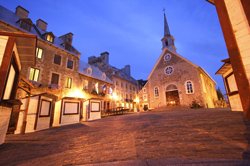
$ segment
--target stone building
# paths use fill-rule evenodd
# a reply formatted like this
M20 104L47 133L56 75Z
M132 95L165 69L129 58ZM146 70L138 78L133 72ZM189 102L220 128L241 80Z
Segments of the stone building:
M222 61L225 63L223 65L217 73L222 75L224 79L228 97L232 110L244 111L245 116L250 120L250 43L249 45L250 37L250 0L206 0L215 5L218 15L218 16L224 36L229 55L229 59Z
M73 40L73 33L68 33L58 37L52 32L47 29L48 24L41 19L38 19L34 25L32 21L28 16L30 12L20 6L17 7L15 13L1 6L0 7L0 30L11 34L18 33L30 34L35 35L37 39L36 46L33 57L21 59L22 68L20 72L21 75L32 83L32 88L29 95L24 91L20 89L17 92L17 96L23 103L20 109L15 133L28 132L45 129L54 126L75 123L79 122L81 120L91 120L101 118L101 106L103 98L109 98L107 94L101 95L88 93L84 88L85 79L88 80L93 77L88 77L82 70L79 65L80 53L76 50L72 44ZM95 77L95 82L100 82L100 86L106 83L107 88L111 86L111 81L100 77ZM29 46L25 43L20 43L27 53L29 50ZM27 63L30 61L35 61L34 64ZM86 106L83 109L82 105ZM97 117L97 112L99 112Z
M192 106L194 107L198 106L212 108L214 107L214 103L217 99L216 89L215 88L216 84L214 80L200 67L194 64L180 55L176 52L176 48L174 44L174 39L170 32L169 27L167 23L166 17L164 12L164 36L161 41L162 41L162 52L155 65L148 77L148 81L139 93L141 103L141 107L145 109L150 108L156 108L170 106L184 106L188 107Z
M88 58L88 63L92 65L96 66L106 73L109 78L113 81L113 98L116 102L112 104L113 108L118 107L122 107L132 109L136 108L135 107L135 100L137 96L138 88L138 84L136 80L131 76L130 67L130 65L126 65L123 69L119 69L109 64L109 54L108 52L104 52L98 57L92 56Z

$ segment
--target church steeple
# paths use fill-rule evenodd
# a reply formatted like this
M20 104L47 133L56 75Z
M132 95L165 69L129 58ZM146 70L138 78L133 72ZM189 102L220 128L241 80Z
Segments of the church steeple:
M170 34L170 30L168 25L165 13L165 9L164 11L164 36L161 41L162 41L162 49L166 48L166 47L172 51L176 52L176 48L174 44L174 39L172 35Z

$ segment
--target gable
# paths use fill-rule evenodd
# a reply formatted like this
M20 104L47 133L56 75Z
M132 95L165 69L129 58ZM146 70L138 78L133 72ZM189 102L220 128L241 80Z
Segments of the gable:
M148 77L148 79L155 76L162 80L163 79L166 77L170 77L179 75L180 76L183 74L193 72L198 69L198 66L194 64L180 55L169 50L170 49L165 48L162 52L155 65L153 69ZM167 59L165 59L165 55L169 55ZM165 72L167 69L167 73ZM169 57L170 55L170 59Z

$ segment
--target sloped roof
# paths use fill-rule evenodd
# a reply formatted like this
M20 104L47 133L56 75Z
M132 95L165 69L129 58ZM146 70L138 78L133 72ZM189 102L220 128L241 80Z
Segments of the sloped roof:
M34 24L33 25L30 31L25 31L27 30L23 29L20 27L18 22L21 18L16 15L15 13L4 7L0 5L0 21L2 21L20 30L21 31L28 33L34 34L38 37L37 38L42 40L45 41L43 37L44 34L49 32L51 31L44 31L42 30ZM56 36L55 36L54 40L53 45L66 51L76 56L78 55L76 54L80 54L79 51L77 51L72 45L72 49L70 51L65 49L63 46L63 40Z
M102 72L98 67L94 66L82 61L79 62L79 67L78 71L79 73L84 75L90 77L106 82L111 84L113 83L110 79L106 74L107 73ZM87 71L90 67L92 71L92 72L90 75ZM102 76L105 74L105 77Z
M161 54L157 60L156 63L150 73L147 79L149 80L149 79L154 71L156 67L157 67L160 62L160 61L162 58L166 53L168 51L180 58L182 59L196 68L201 70L202 71L215 83L216 83L210 75L201 67L193 63L187 59L175 52L174 52L167 48L164 48Z
M120 78L124 80L126 80L134 84L137 84L137 80L136 80L131 76L127 74L121 69L119 69L109 64L105 64L107 65L102 66L100 69L107 74L108 77L113 78L111 77L116 77ZM95 66L97 66L96 64Z

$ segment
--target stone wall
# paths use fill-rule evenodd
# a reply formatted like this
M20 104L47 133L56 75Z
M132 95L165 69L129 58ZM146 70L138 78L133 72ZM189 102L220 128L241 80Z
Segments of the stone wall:
M240 52L247 76L247 77L250 83L250 81L250 36L250 31L248 21L245 14L244 15L244 10L243 8L240 0L227 0L225 2L228 12L228 13L236 39L237 44L240 51Z
M7 107L3 106L0 106L0 145L4 143L6 135L8 128L10 117L12 109L12 108Z
M177 86L179 92L180 104L180 105L185 106L190 106L194 100L198 102L202 105L204 105L204 100L203 95L201 91L201 83L200 81L198 67L194 65L190 62L184 59L180 56L165 49L164 51L163 49L163 54L164 56L167 52L171 54L171 58L169 61L165 61L163 55L159 61L159 62L150 75L147 85L147 94L149 102L149 104L151 108L155 108L159 107L166 106L166 90L167 86L173 84ZM187 94L186 91L185 81L192 81L193 85L194 93L192 94ZM173 73L170 75L166 75L165 72L165 68L168 66L172 66L174 69ZM154 97L154 87L158 87L159 89L159 97Z

